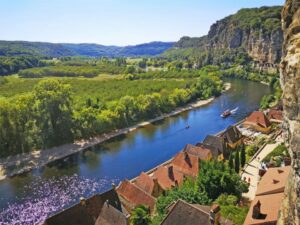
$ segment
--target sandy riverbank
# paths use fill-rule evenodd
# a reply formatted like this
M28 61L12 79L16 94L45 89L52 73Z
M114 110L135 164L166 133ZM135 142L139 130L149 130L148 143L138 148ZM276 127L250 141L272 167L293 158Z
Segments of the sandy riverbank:
M123 134L126 134L133 131L137 129L148 125L157 121L162 120L169 117L177 115L183 112L191 110L208 104L212 102L215 98L211 98L206 100L200 100L189 104L183 107L178 108L170 113L164 114L156 118L146 121L142 122L130 127L114 131L91 138L90 139L78 140L71 144L66 144L61 146L55 147L48 149L36 151L32 151L32 152L8 157L4 159L0 159L0 180L29 171L36 168L39 168L46 165L51 162L61 159L78 152ZM231 87L230 83L226 83L224 90L225 91L229 90Z

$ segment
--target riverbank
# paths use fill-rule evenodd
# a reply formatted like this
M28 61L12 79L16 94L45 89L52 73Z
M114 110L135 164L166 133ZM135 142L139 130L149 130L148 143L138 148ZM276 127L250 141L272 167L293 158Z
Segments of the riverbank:
M170 113L164 114L156 118L146 121L142 122L130 127L114 131L91 138L90 139L78 140L71 144L67 144L60 146L44 150L35 151L28 153L11 156L4 159L0 159L0 180L29 171L33 169L39 168L44 166L51 162L64 158L68 156L79 152L88 148L106 141L110 139L133 131L139 128L146 126L150 124L181 113L187 111L206 105L212 102L215 98L211 98L206 100L200 100L189 104L183 107L178 108ZM231 87L230 83L226 83L225 85L224 91L228 91Z

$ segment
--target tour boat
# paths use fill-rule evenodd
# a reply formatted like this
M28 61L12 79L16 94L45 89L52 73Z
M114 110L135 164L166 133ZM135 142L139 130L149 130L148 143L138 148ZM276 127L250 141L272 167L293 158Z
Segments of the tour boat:
M237 112L238 108L237 106L235 109L231 110L228 109L224 111L221 115L221 117L225 118L231 115L231 114L235 114Z
M231 112L228 108L228 110L225 110L221 115L221 117L225 118L229 116L230 114L231 116Z

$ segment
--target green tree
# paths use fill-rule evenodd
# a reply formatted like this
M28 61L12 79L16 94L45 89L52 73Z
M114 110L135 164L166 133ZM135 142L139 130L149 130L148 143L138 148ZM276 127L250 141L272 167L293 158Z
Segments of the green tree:
M238 174L232 172L232 170L227 165L222 162L213 161L211 162L201 162L199 175L198 178L198 185L203 191L207 193L208 197L212 200L214 200L222 193L232 194L240 197L242 192L248 191L246 186L244 182L242 182Z
M234 169L234 161L233 163L234 158L232 157L234 157L232 151L230 152L229 161L229 167L232 169Z
M139 205L134 209L132 213L131 218L130 218L133 225L149 225L151 223L150 212L148 207L144 205Z
M240 167L240 155L239 157L240 153L239 155L239 149L237 149L235 155L235 169L236 173L239 173Z
M72 105L71 90L70 85L64 84L57 80L48 79L42 81L38 83L34 90L35 108L38 114L38 123L41 132L42 142L43 147L49 147L73 141L73 136L72 129L73 125L72 116L73 116Z
M245 146L243 145L241 145L241 152L240 156L241 160L240 158L241 164L241 165L243 168L246 162L246 157Z

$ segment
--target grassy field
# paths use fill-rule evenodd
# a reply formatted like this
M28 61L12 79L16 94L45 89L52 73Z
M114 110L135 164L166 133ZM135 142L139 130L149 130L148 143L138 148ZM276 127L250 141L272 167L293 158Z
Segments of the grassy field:
M176 88L184 88L188 84L193 83L192 79L182 80L184 79L152 80L136 80L132 81L123 79L122 75L101 75L94 78L49 78L52 79L57 79L62 80L72 86L73 96L76 103L84 103L87 98L95 99L98 98L103 102L114 100L126 95L135 96L142 94L147 94L164 91L168 93ZM10 98L33 90L34 86L40 81L47 78L19 78L16 76L12 76L5 78L5 82L0 83L0 97Z

